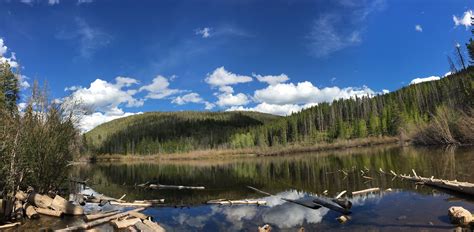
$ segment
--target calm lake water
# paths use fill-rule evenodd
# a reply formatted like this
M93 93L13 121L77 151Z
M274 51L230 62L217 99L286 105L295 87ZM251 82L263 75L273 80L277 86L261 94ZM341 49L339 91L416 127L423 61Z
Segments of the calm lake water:
M319 153L310 153L278 157L259 157L231 160L195 161L180 161L156 163L97 164L77 166L73 172L75 176L84 179L90 179L92 188L98 192L117 198L126 193L126 200L151 199L165 198L167 206L148 208L145 213L151 215L169 231L256 231L258 226L270 224L274 231L296 231L302 226L308 231L340 230L361 231L446 231L455 228L449 222L447 214L449 206L462 206L474 213L474 203L428 187L416 186L410 182L394 179L389 175L379 174L379 167L387 171L392 170L398 173L411 173L411 169L415 169L419 175L474 182L474 147L452 148L426 148L383 146L377 147ZM390 188L394 191L389 191L350 198L353 204L351 220L343 225L335 221L339 214L324 208L314 210L283 201L279 198L299 199L322 193L327 190L329 196L334 196L342 190L353 191L365 189L371 187ZM134 185L157 179L161 184L180 185L205 186L206 190L143 190ZM267 201L267 206L228 206L206 205L205 202L214 199L258 199ZM276 195L268 198L245 187L250 185ZM365 175L374 179L363 178L360 170L368 170Z

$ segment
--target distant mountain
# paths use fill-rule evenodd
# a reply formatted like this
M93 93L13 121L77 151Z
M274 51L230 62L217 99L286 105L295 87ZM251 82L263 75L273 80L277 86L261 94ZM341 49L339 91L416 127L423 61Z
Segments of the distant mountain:
M84 136L89 149L96 153L119 154L152 154L161 153L182 152L197 149L212 149L223 147L230 139L232 135L244 131L248 131L250 127L260 126L266 123L276 120L279 116L255 112L205 112L186 111L182 112L150 112L117 119L103 124L86 133Z

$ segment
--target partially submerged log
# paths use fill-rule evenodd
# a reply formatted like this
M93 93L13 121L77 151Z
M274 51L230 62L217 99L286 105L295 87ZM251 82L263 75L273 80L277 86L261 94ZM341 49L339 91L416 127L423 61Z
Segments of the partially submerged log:
M110 201L109 203L112 205L127 207L149 207L153 205L152 203L144 202L122 202Z
M317 204L312 201L312 199L303 199L294 200L285 198L281 198L282 200L296 204L309 208L314 209L318 209L322 207L322 206Z
M35 209L37 213L49 216L57 217L61 217L63 216L63 212L49 209L42 208L38 208L39 207L35 208Z
M0 225L0 230L8 229L21 225L21 223L19 222L14 222L16 223L11 223L3 225Z
M195 190L203 190L206 188L203 186L189 186L175 185L171 185L153 184L149 184L147 187L147 188L152 189L177 189L182 190L186 189Z
M35 219L39 218L39 214L38 213L33 206L27 203L24 206L26 216L30 219Z
M149 227L155 232L165 232L165 229L156 223L151 221L152 220L144 220L143 223Z
M462 207L456 206L454 206L449 208L448 213L451 223L463 226L466 226L474 222L474 216L467 210Z
M113 224L115 228L120 229L124 229L131 226L134 226L136 223L141 222L141 219L137 218L132 218L130 219L119 220L117 219L112 221L112 225Z
M106 217L112 216L121 212L117 210L113 210L113 211L106 212L102 212L94 214L85 215L84 218L86 221L90 221Z
M416 176L404 175L399 175L400 178L404 179L421 183L429 186L433 186L446 189L465 194L474 195L474 185L473 183L465 182L460 182L456 180L453 181L441 179L437 179L433 177L429 178L418 176L414 170L412 170L415 175Z
M56 231L77 231L84 230L103 224L115 219L124 217L129 215L129 213L130 211L127 211L118 214L103 218L77 226L69 227L62 229ZM132 210L131 211L140 212L138 211L142 211L146 208L141 207L143 208L139 208Z
M148 226L142 222L139 222L135 224L134 227L135 227L141 232L153 232L153 229Z
M46 195L44 195L38 194L33 192L33 193L30 194L28 198L28 202L32 203L37 207L47 209L50 207L53 201L54 200L50 197Z
M56 195L52 202L50 207L57 211L60 211L68 215L82 215L84 214L84 210L81 206L77 206L66 200L60 196L58 195Z
M265 205L266 203L266 201L258 200L230 200L222 199L218 199L216 200L211 200L207 202L207 204L211 204L226 205L238 205L242 204L249 205Z
M142 219L143 220L149 219L151 217L149 216L148 216L142 213L138 212L135 212L133 211L129 213L130 216Z
M352 192L352 196L363 194L369 193L373 192L380 191L380 188L376 187L377 188L371 188L358 191L356 191Z
M326 200L326 199L318 197L314 197L313 200L313 202L317 204L327 208L329 209L340 213L346 215L351 213L349 210L338 205L336 205L331 202Z

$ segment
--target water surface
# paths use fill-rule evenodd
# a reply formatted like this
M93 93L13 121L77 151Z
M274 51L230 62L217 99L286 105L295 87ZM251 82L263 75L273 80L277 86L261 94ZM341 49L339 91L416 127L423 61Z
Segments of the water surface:
M428 187L416 186L410 182L398 180L389 175L381 174L379 169L409 174L413 168L420 175L474 182L474 156L472 147L456 148L427 148L383 146L321 153L309 153L286 156L263 157L229 160L185 161L154 163L113 163L78 166L74 171L74 175L84 179L90 179L95 190L113 197L119 197L126 192L128 200L165 198L167 205L148 209L144 212L151 215L169 231L255 231L258 226L270 224L275 231L295 231L302 226L308 231L329 230L374 231L445 231L454 228L448 221L447 210L451 205L462 206L473 212L474 204L469 201ZM325 192L331 197L343 190L350 192L372 187L394 190L350 198L353 203L352 218L348 223L340 224L334 219L340 214L323 208L315 210L282 201L281 197L292 199L304 198ZM205 186L207 190L144 190L135 185L154 179L162 184L179 185ZM226 206L206 205L205 202L214 199L259 199L268 201L267 206ZM248 185L253 186L276 195L268 197L248 189Z

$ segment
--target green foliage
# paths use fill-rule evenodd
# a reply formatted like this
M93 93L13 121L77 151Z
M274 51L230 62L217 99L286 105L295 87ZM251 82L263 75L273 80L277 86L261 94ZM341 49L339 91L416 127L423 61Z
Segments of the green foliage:
M109 122L98 127L89 132L85 135L88 145L91 150L101 154L137 154L146 155L164 153L184 152L199 149L212 149L226 147L246 147L255 145L255 137L244 134L250 127L262 125L266 122L274 121L278 116L253 112L175 112L171 113L165 112L152 112L119 119ZM267 143L264 138L260 135L259 146L266 146Z
M25 111L20 114L17 107L18 93L18 81L8 64L0 64L0 80L1 84L0 91L0 173L3 177L0 181L0 188L4 194L11 194L19 187L33 186L36 191L43 192L57 189L67 177L67 163L71 161L78 148L78 133L74 126L73 114L65 112L62 107L48 102L45 90L40 90L36 81L32 89L32 94L28 101Z

